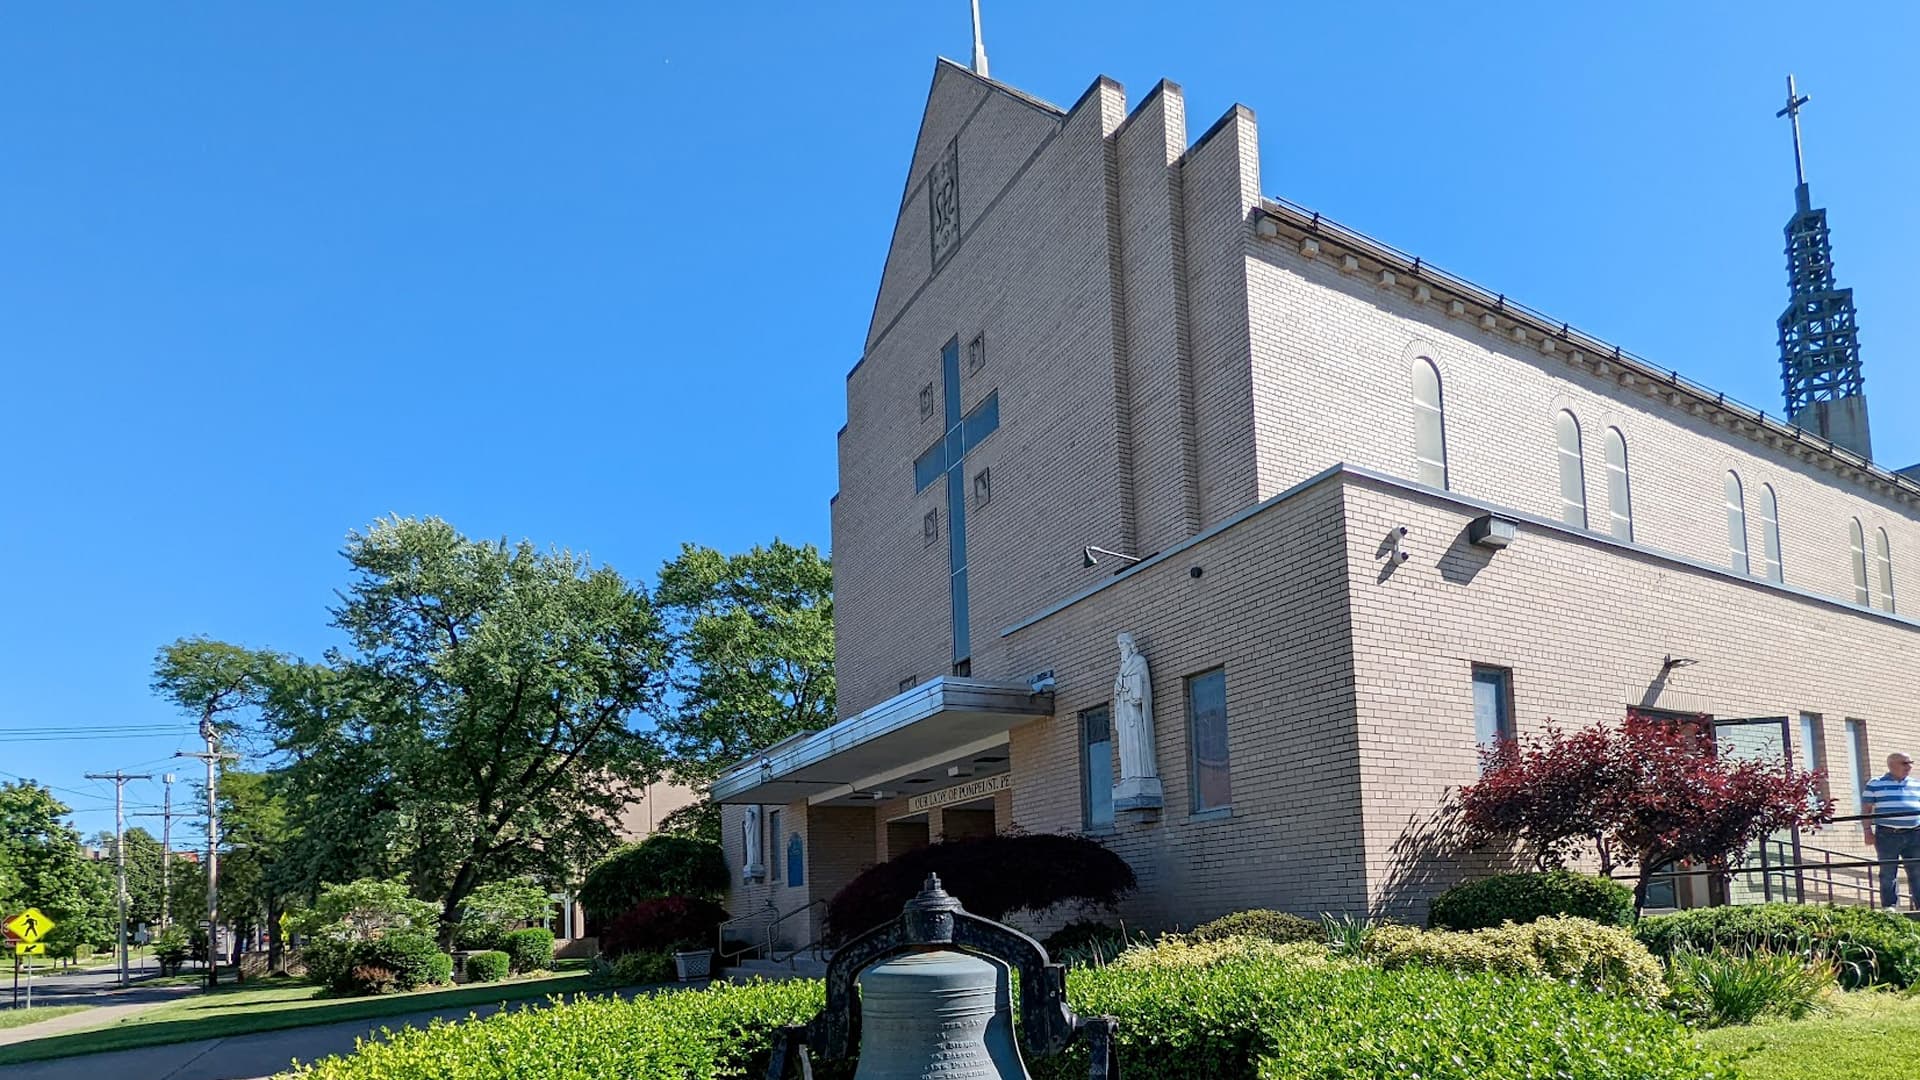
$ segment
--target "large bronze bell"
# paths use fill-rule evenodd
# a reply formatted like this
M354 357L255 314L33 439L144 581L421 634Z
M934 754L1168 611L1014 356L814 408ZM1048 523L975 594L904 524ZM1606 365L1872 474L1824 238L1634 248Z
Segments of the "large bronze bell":
M854 1080L1030 1080L1014 1032L1010 972L1019 972L1022 1037L1029 1052L1044 1058L1060 1053L1073 1043L1084 1043L1089 1053L1089 1080L1119 1080L1113 1017L1078 1017L1065 1002L1065 972L1036 941L1012 928L969 914L930 874L922 892L907 903L899 919L860 935L835 952L828 968L825 1008L807 1024L785 1027L775 1034L766 1080L811 1079L814 1054L831 1061L860 1055Z
M861 1047L856 1080L1029 1080L1013 1034L1009 978L1004 967L958 951L941 949L903 954L867 969L859 978L862 1020Z

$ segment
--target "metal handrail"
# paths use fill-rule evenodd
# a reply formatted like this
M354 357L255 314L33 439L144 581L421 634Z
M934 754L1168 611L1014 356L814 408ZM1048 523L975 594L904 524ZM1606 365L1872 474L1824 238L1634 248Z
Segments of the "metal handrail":
M775 963L789 961L805 952L813 951L817 960L822 939L817 934L807 943L789 952L785 957L781 957L775 945L775 930L788 919L796 915L809 912L817 906L823 908L827 907L827 899L817 898L805 905L781 915L766 927L766 957Z
M716 953L721 966L725 966L733 959L744 956L748 953L762 950L763 943L752 940L747 940L741 948L729 952L726 946L726 930L736 924L763 917L770 912L777 916L777 908L772 899L768 899L764 905L750 913L724 921L716 930ZM770 937L766 943L770 945Z

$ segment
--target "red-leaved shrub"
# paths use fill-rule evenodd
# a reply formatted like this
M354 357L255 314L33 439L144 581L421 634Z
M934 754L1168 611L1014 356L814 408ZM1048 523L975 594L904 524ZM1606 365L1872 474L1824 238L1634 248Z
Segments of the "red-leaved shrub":
M602 953L615 957L634 952L663 952L709 948L715 944L717 929L729 916L719 905L705 899L685 897L671 897L640 903L612 921L599 937Z
M929 873L938 874L946 891L958 898L969 913L999 921L1012 912L1042 913L1066 903L1109 908L1137 885L1134 873L1123 859L1097 842L1083 836L1062 834L1002 834L940 842L910 851L864 871L829 900L828 921L831 940L842 942L899 916L905 903L921 890Z

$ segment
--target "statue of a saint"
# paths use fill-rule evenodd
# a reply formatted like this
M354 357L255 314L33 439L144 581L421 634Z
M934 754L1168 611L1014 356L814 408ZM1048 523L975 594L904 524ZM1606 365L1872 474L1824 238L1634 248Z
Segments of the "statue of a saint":
M744 845L743 877L747 880L756 880L765 876L763 844L762 808L758 805L747 805L742 825Z
M1122 632L1117 635L1120 663L1114 684L1112 713L1120 757L1120 781L1114 792L1115 811L1156 811L1163 805L1163 789L1157 770L1151 681L1147 659L1139 650L1131 633Z

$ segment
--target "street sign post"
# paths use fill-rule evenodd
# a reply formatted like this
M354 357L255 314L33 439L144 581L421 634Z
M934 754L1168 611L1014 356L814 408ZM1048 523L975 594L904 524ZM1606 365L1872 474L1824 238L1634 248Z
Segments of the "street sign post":
M35 907L30 908L6 920L4 926L8 939L13 943L16 956L16 981L21 958L45 954L46 948L43 938L58 924ZM31 1009L31 992L32 966L29 958L26 965L27 983L25 1007Z

